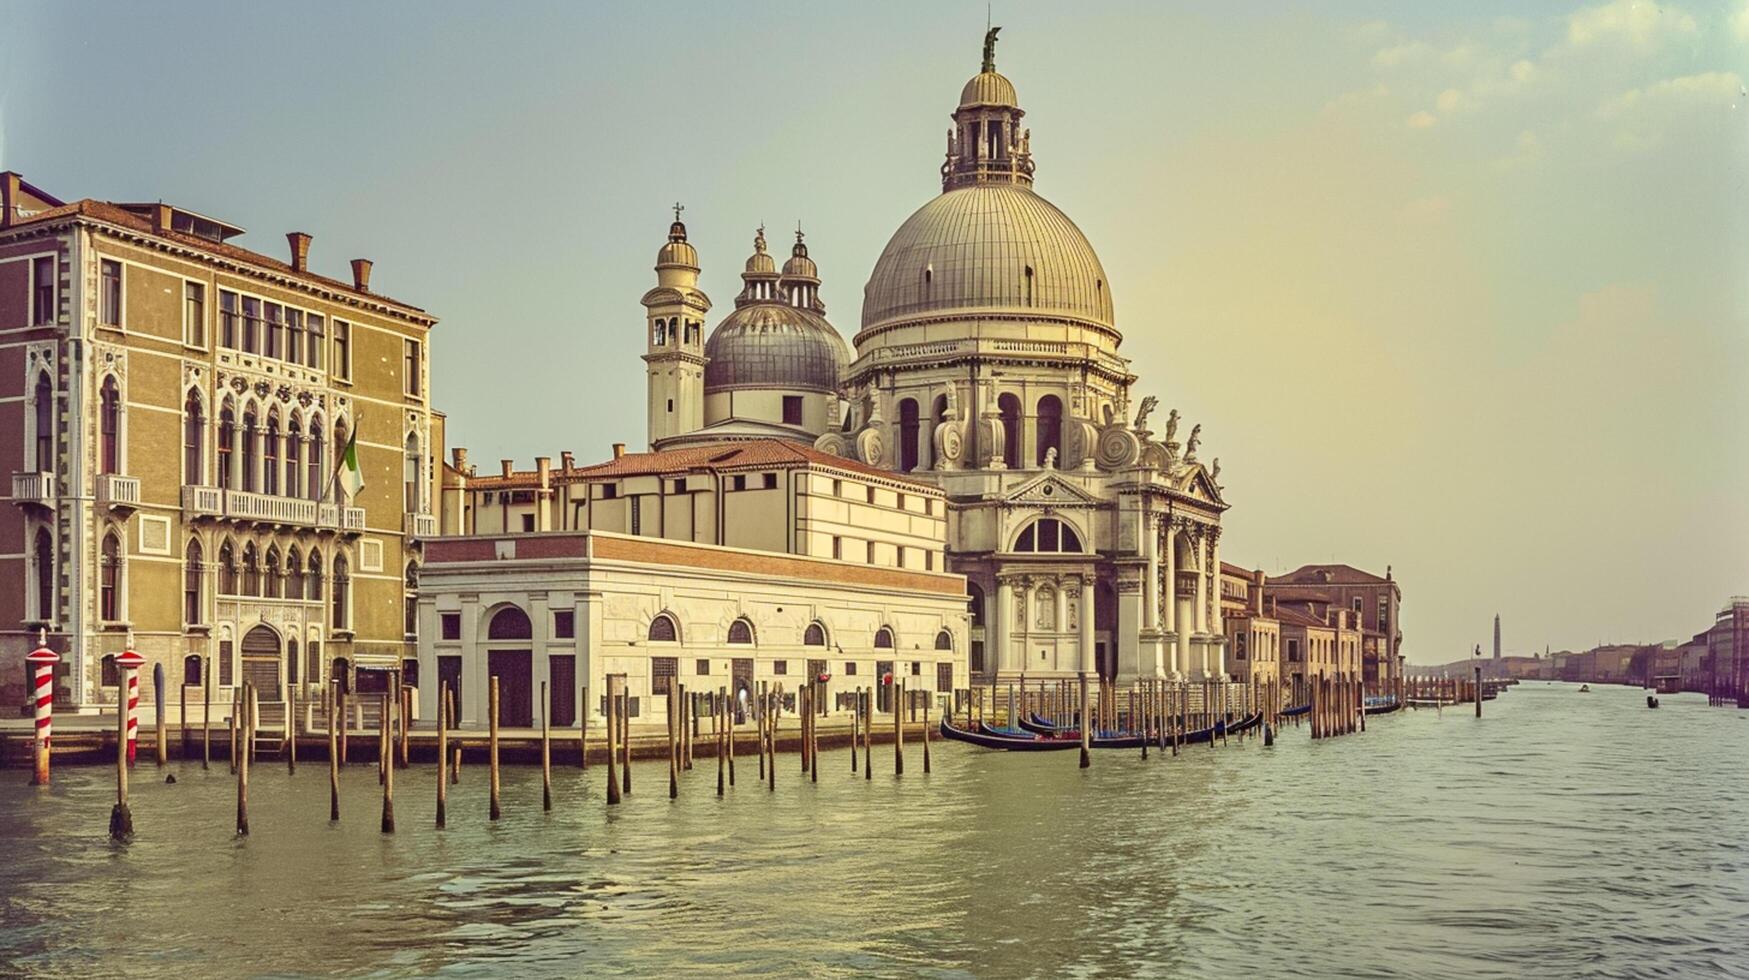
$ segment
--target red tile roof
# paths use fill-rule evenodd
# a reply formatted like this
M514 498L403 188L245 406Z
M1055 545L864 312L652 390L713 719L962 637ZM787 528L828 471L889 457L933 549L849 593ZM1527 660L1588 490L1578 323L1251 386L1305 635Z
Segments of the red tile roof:
M1386 584L1389 580L1346 564L1308 564L1282 575L1270 577L1270 583L1278 585L1325 584L1356 585ZM1320 576L1319 572L1327 572L1331 575L1328 580Z
M553 485L631 476L682 474L695 471L733 471L749 469L792 468L812 465L832 468L852 474L909 484L923 491L941 492L934 485L903 474L828 453L799 443L778 439L756 439L703 444L654 452L628 453L620 458L568 470L554 469L551 474ZM514 471L510 477L499 475L471 477L468 482L470 489L521 489L538 487L537 471Z
M261 267L278 274L294 277L332 290L386 305L398 307L420 319L435 321L425 310L375 292L360 291L349 282L306 271L297 271L288 263L245 248L176 230L156 228L151 220L128 211L110 202L86 198L16 219L10 227L16 228L76 215L91 218L170 241L196 248L227 258Z

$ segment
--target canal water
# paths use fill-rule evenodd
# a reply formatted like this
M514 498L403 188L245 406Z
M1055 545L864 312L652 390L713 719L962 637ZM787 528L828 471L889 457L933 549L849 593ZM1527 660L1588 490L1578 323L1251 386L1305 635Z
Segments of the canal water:
M586 972L799 975L1310 977L1749 977L1749 712L1707 708L1699 695L1669 696L1652 712L1638 690L1530 683L1488 704L1480 722L1463 709L1375 718L1367 734L1311 743L1304 728L1286 730L1278 744L1189 749L1178 760L1103 751L1081 772L1072 753L1002 754L937 743L928 777L913 744L903 778L893 778L891 749L877 750L875 779L852 776L847 752L825 753L817 786L802 779L796 756L780 757L776 794L754 783L755 766L741 760L739 787L717 800L714 764L702 760L669 802L665 765L637 765L632 797L611 813L602 805L604 769L555 771L555 811L542 813L538 768L505 771L503 820L488 822L484 766L469 766L450 796L450 829L432 830L435 770L427 765L396 773L398 835L381 835L374 765L344 773L341 823L329 824L326 764L258 767L250 784L253 836L233 840L234 782L225 769L174 764L175 786L144 762L133 777L137 842L122 848L105 841L113 773L104 767L61 768L47 793L25 786L22 770L0 772L0 973L9 976L456 975L574 976Z

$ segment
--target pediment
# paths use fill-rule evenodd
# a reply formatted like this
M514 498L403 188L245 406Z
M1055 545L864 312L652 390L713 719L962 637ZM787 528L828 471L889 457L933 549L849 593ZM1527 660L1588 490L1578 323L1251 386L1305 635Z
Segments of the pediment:
M1192 464L1181 478L1176 489L1191 499L1217 505L1224 505L1224 500L1220 491L1201 464Z
M1097 506L1106 503L1103 499L1088 492L1073 482L1052 471L1047 471L1024 482L1007 493L1002 499L1005 504L1038 507Z

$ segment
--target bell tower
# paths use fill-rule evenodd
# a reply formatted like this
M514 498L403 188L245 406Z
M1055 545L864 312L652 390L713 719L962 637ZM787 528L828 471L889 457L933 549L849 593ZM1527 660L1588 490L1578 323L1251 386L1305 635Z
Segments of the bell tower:
M704 324L711 304L708 296L696 287L700 270L696 249L687 240L687 229L680 219L684 207L676 203L667 242L660 248L655 266L657 285L643 295L641 302L646 311L647 431L651 449L664 439L701 429L704 423Z

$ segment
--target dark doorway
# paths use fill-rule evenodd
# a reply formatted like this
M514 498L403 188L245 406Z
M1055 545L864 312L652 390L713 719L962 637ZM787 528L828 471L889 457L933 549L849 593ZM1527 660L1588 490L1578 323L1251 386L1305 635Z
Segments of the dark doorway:
M576 722L575 704L578 691L575 678L575 657L571 655L554 655L549 657L551 714L550 725L557 727L568 727Z
M877 661L876 666L876 681L877 701L876 710L884 713L892 711L894 686L898 680L893 676L893 661Z
M901 471L910 472L917 469L919 460L919 406L913 398L902 399L899 405L899 458Z
M491 650L488 654L488 675L499 677L499 717L501 727L514 727L527 728L533 726L532 652L525 650Z
M745 722L745 709L753 694L754 662L752 658L732 658L732 682L731 693L738 723ZM742 700L744 693L746 700Z
M438 656L437 661L438 678L440 685L446 684L454 700L456 717L459 721L462 709L462 658L458 656Z
M259 624L245 634L241 645L243 680L256 688L260 701L280 701L280 660L281 652L279 636L269 627Z

